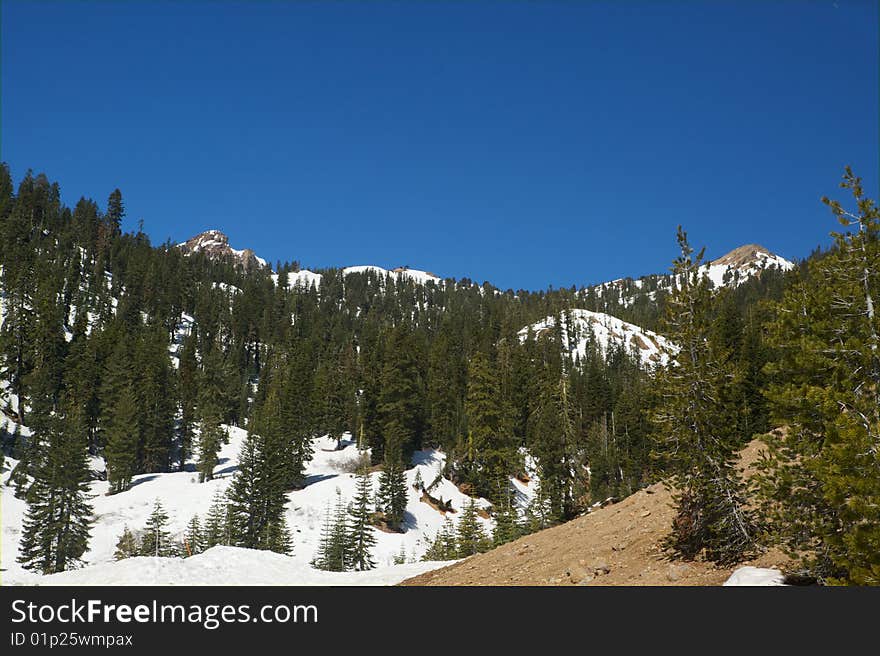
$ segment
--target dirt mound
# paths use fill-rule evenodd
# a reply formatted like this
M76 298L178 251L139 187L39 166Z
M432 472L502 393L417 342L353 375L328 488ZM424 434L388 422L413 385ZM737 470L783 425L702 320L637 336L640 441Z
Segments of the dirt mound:
M403 582L402 585L434 585L443 586L468 585L721 585L736 568L717 567L705 561L671 561L660 544L670 530L673 516L671 494L659 483L642 490L615 504L605 507L561 525L529 535L485 553L476 555L445 568L429 572ZM763 567L779 567L785 564L784 555L770 551L751 561L739 564ZM748 470L760 455L761 443L753 442L742 452L740 466Z

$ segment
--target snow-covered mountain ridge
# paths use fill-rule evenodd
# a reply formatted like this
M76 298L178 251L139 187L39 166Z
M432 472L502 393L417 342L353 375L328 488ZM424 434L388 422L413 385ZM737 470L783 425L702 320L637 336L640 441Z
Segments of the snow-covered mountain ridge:
M608 314L581 309L574 309L562 315L561 331L564 351L574 359L583 359L593 342L602 356L606 356L613 347L621 345L629 351L638 353L642 362L649 365L667 365L670 355L679 350L668 339L663 336L617 318ZM549 316L520 330L519 335L521 340L526 339L530 331L536 338L555 328L556 318Z
M757 244L747 244L734 249L721 257L706 263L705 273L715 287L736 286L768 269L789 270L794 267L794 263ZM240 263L246 271L255 267L268 268L268 264L264 259L257 257L251 249L236 250L230 247L228 238L221 230L212 229L201 233L177 245L184 253L202 252L215 259L231 259ZM637 296L643 295L653 300L657 290L669 290L673 284L672 274L661 274L637 279L623 278L583 287L582 294L594 293L599 298L607 298L612 290L624 307L629 306ZM403 266L390 269L375 265L356 265L343 267L342 272L344 276L355 274L374 274L381 280L393 280L408 279L418 284L442 284L445 280L431 272ZM288 272L286 281L288 288L295 289L320 288L323 277L321 273L306 269ZM271 277L277 284L280 276L274 272Z
M704 274L712 283L714 288L737 287L752 278L759 277L766 271L788 271L794 268L795 263L773 253L764 247L756 244L748 244L736 248L720 257L705 263L703 267ZM621 278L589 286L582 290L582 295L588 297L592 295L605 301L614 300L624 307L629 307L643 297L653 303L658 292L669 292L675 284L675 277L670 273L645 276L636 279L630 278Z

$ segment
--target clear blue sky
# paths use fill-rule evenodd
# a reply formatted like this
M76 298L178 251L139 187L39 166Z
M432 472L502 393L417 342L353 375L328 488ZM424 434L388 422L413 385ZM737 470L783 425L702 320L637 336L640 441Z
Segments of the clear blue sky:
M819 198L836 190L844 164L852 164L875 196L878 182L878 3L870 1L701 2L621 1L365 2L51 2L2 0L2 154L17 181L29 167L58 181L68 205L84 194L103 205L114 187L122 188L131 229L140 218L153 241L181 240L212 226L228 233L235 247L250 247L270 261L299 259L305 266L401 265L518 288L560 287L666 270L675 253L674 229L679 222L714 257L742 243L758 242L787 257L803 257L835 227Z

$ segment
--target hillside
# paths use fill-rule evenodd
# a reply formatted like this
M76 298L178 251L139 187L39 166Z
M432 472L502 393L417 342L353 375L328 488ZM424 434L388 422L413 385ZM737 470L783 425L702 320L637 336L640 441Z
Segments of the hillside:
M403 585L454 586L514 585L519 586L574 585L653 586L674 585L688 586L721 585L741 565L769 568L781 567L787 561L779 552L771 551L735 567L718 567L705 561L673 562L663 552L661 542L670 529L673 516L671 493L660 482L637 492L617 503L601 508L563 524L529 535L490 551L404 581ZM741 454L740 468L747 471L759 456L761 444L755 440Z
M732 287L736 288L750 280L759 279L768 271L778 273L790 271L796 266L793 262L782 257L757 244L747 244L735 248L722 256L705 262L702 269L705 276L711 281L714 288ZM658 295L667 293L673 288L675 281L672 274L654 274L635 278L622 278L585 287L580 294L585 298L594 298L613 307L630 308L640 303L655 304L658 300Z
M613 347L622 347L626 350L638 354L640 361L650 366L667 364L671 353L677 348L663 336L622 320L609 314L581 309L573 309L568 314L562 329L563 350L573 358L584 359L592 342L604 357ZM551 316L524 328L518 332L520 339L525 340L530 330L536 338L551 330L555 324L555 318Z
M179 541L193 514L205 518L215 495L226 490L238 468L238 459L246 431L228 426L229 442L223 446L213 480L199 485L192 462L185 471L137 475L129 491L107 496L108 482L98 479L89 485L96 518L90 550L84 555L85 569L46 578L24 571L16 561L26 503L13 495L13 488L6 484L16 461L8 459L0 474L0 584L69 584L123 583L127 584L166 583L212 584L227 583L269 584L273 581L289 584L373 584L390 583L442 564L426 565L419 562L426 546L426 538L433 538L448 516L432 507L412 485L417 476L428 483L437 480L431 494L448 502L452 509L451 517L458 517L470 498L440 474L446 457L433 449L415 452L411 467L406 471L407 499L405 522L401 533L372 529L377 541L373 554L378 568L370 573L349 573L347 577L319 572L309 565L318 547L326 513L335 505L338 492L346 503L354 496L356 481L352 472L359 456L354 444L347 435L337 450L335 442L324 437L314 439L315 455L306 467L306 487L288 493L285 518L293 536L293 557L231 547L222 552L202 554L191 559L165 558L139 558L117 563L112 559L116 544L125 526L136 532L143 526L158 499L170 516L169 532ZM233 580L226 572L219 576L217 567L231 568L233 561L240 570ZM528 503L530 490L519 483L521 503ZM94 458L91 467L104 469L103 458ZM373 490L378 489L379 471L372 474ZM265 573L276 570L284 572L274 579ZM407 566L394 564L402 554ZM478 520L488 529L490 521L482 518ZM478 507L487 505L486 500L477 500Z
M569 519L597 500L627 495L649 483L654 375L676 349L651 329L666 300L662 295L629 308L608 301L606 310L574 288L512 292L407 267L355 266L307 269L292 261L272 268L247 248L232 248L226 234L212 229L178 245L153 246L144 232L122 233L122 192L111 193L105 214L94 201L81 200L74 209L62 207L47 177L26 175L0 226L0 458L4 581L39 581L33 571L112 566L115 547L126 526L135 533L125 555L158 556L140 535L157 500L162 501L176 545L193 516L233 517L229 527L192 551L217 545L292 554L292 567L306 571L318 549L328 510L353 501L355 484L355 436L370 456L371 485L365 525L377 540L370 557L381 570L402 560L417 561L429 550L438 561L473 552L449 541L474 497L485 533L498 529L497 542L547 524L548 517ZM80 536L61 567L28 547L37 533L55 531L52 522L25 520L47 512L55 489L73 490ZM742 268L753 281L738 287L734 311L744 317L750 304L769 295L756 262L764 251L749 245L717 266ZM745 325L723 336L744 359ZM506 514L515 509L523 528L512 531ZM355 566L340 556L329 568ZM146 577L166 571L148 563ZM236 482L235 500L221 496ZM428 492L423 502L416 477ZM247 439L248 455L238 462Z

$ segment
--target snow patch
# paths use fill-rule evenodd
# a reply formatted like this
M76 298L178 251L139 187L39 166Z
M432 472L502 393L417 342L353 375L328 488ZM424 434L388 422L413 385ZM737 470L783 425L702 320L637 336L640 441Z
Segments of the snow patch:
M678 351L677 347L663 336L617 318L609 314L581 309L573 309L568 314L571 320L562 327L563 348L573 357L584 358L589 347L591 334L603 358L613 346L623 345L627 350L637 352L642 362L655 365L667 365L671 355ZM518 334L521 340L526 340L529 330L536 336L551 330L555 325L555 317L551 316L520 330Z
M777 569L761 568L750 566L744 566L735 570L723 585L726 586L780 586L785 585L783 573Z

